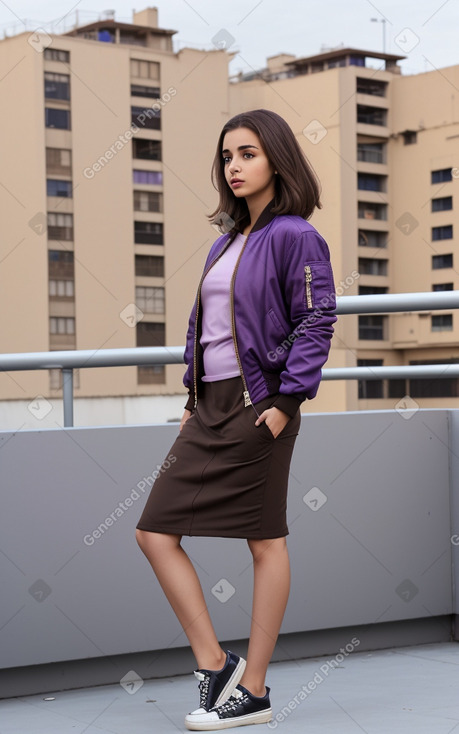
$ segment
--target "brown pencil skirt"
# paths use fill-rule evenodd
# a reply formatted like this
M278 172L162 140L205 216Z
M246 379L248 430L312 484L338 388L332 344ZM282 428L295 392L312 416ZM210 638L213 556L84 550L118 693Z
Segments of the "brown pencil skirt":
M244 407L242 378L235 378L212 382L201 382L201 393L195 410L185 424L171 448L153 485L137 527L146 531L194 536L206 536L257 539L281 537L289 534L286 519L287 493L290 463L301 418L299 410L275 439L266 423L255 426L256 417L272 404L273 397L268 397L252 406Z

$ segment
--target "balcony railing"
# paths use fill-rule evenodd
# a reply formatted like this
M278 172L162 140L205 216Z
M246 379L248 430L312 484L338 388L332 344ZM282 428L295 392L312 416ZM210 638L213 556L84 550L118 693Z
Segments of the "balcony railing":
M172 346L170 347L146 347L111 349L77 350L8 354L0 355L0 372L13 371L55 369L62 369L64 421L64 427L73 426L73 369L82 368L178 364L183 364L184 346ZM358 296L345 296L337 298L336 314L341 315L407 312L452 309L459 309L459 290L442 292L389 294ZM416 378L444 378L459 377L459 364L438 364L432 365L345 367L324 369L321 377L325 380L370 380Z
M357 157L359 161L374 163L380 164L385 163L383 150L375 150L360 148L358 148L358 153Z

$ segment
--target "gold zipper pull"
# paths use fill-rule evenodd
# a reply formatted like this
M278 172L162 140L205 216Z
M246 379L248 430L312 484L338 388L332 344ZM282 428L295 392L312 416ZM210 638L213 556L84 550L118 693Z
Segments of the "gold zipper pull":
M305 273L305 282L306 292L307 308L313 308L312 290L311 286L312 280L312 275L311 268L308 264L304 267Z
M244 402L244 407L247 407L253 404L250 398L248 390L246 390L243 392Z

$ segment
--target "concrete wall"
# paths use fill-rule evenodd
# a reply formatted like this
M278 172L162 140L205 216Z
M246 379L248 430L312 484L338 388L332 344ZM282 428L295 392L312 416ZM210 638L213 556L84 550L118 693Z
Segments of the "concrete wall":
M459 413L456 411L450 411L450 427L451 435L450 450L449 454L450 458L451 484L452 489L451 494L451 535L452 557L452 565L453 611L456 616L455 639L459 640L459 596L458 592L459 588L459 447Z
M0 609L0 669L5 669L185 647L188 642L136 542L133 531L148 493L148 479L167 455L178 431L178 424L162 425L0 432L1 486L0 549L1 604ZM292 564L292 589L282 634L380 625L393 622L448 619L459 611L452 589L452 555L459 552L450 540L454 531L459 534L458 458L454 449L459 429L458 411L418 411L411 415L395 412L304 415L291 467L288 514L290 533L288 542ZM195 562L217 633L222 640L242 640L249 635L252 581L251 557L244 540L217 538L184 538L183 544ZM109 518L102 533L93 532Z

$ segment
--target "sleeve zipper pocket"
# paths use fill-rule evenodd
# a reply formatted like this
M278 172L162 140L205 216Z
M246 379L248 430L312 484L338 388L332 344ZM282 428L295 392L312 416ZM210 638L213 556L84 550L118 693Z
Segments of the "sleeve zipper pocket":
M310 265L304 265L305 277L305 289L307 306L309 309L313 309L312 287L311 288L312 278L312 273Z

